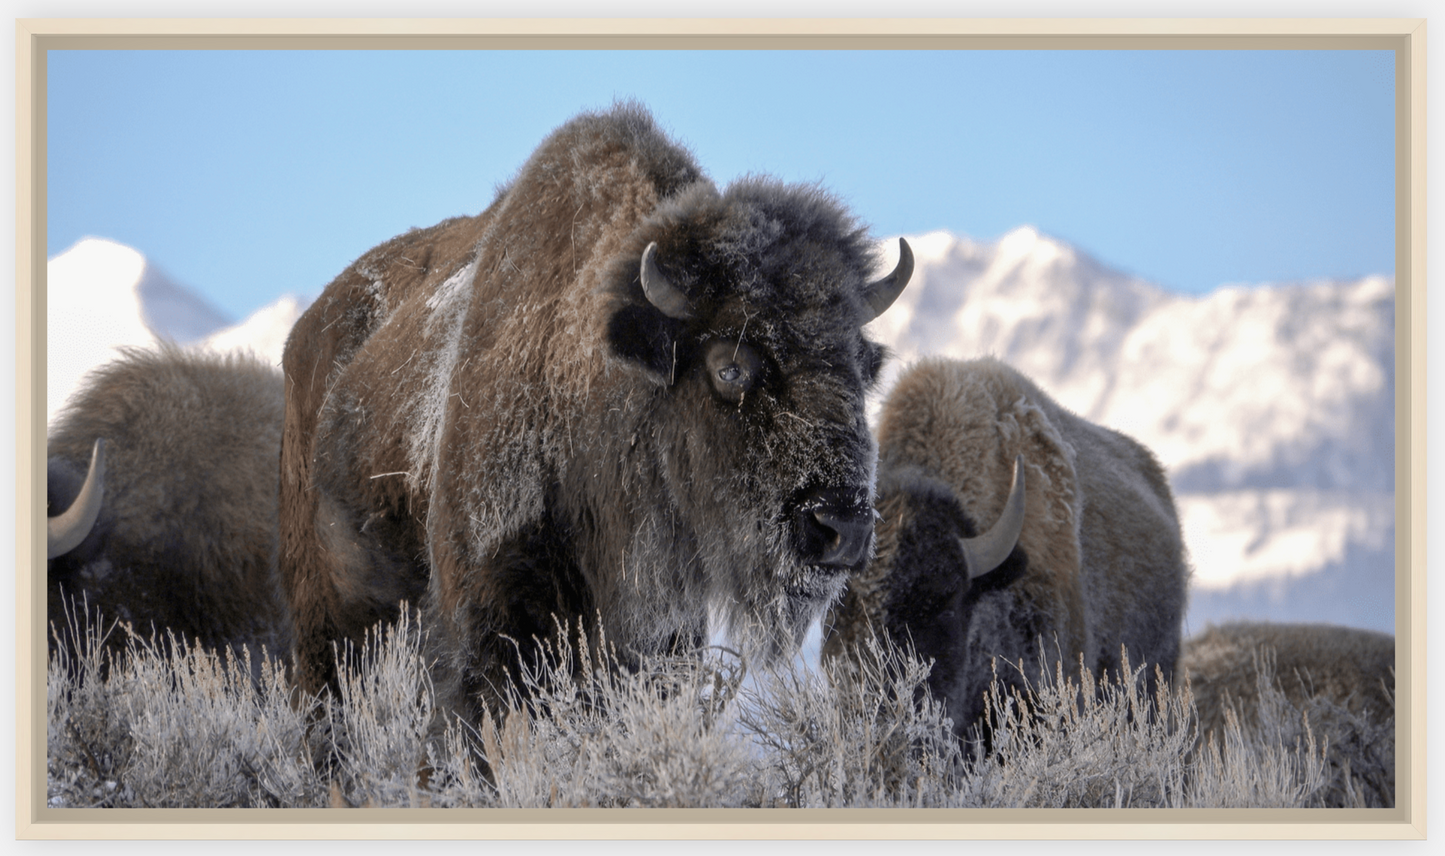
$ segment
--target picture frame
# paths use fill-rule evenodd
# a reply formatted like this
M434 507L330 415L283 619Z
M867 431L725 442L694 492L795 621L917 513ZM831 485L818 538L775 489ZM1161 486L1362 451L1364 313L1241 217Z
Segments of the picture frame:
M1417 750L1425 742L1425 260L1425 21L1408 19L1272 20L968 20L964 19L782 20L581 19L376 20L24 19L16 21L16 271L17 355L17 419L17 836L23 838L797 838L1424 838L1425 764ZM45 805L44 597L38 548L43 514L45 283L45 58L51 50L213 48L455 49L589 47L644 49L658 47L705 49L754 47L990 49L1378 49L1394 51L1396 61L1396 527L1397 797L1394 809L1232 810L788 810L658 809L452 810L52 809Z

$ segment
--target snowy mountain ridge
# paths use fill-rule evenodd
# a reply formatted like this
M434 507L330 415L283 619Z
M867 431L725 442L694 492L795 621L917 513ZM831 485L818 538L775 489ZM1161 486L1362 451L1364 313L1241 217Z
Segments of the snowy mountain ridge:
M192 291L170 280L160 269L134 249L106 239L86 238L47 262L47 425L90 370L112 359L125 347L149 347L162 340L219 350L246 349L279 366L286 336L306 305L288 294L236 324Z
M902 366L924 354L966 358L990 354L1022 370L1078 415L1130 434L1154 450L1180 491L1303 486L1393 491L1394 283L1378 276L1353 281L1222 288L1201 297L1172 294L1142 280L1113 272L1083 253L1025 226L990 245L937 232L909 239L915 248L916 276L895 305L869 328L898 356L883 379L885 389Z

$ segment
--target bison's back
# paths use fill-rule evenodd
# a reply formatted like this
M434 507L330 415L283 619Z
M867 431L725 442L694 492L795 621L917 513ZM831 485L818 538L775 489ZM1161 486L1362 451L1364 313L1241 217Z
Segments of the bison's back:
M1257 678L1262 665L1271 666L1279 689L1297 706L1314 696L1330 697L1353 713L1394 717L1394 637L1372 631L1321 624L1280 624L1264 622L1236 622L1210 627L1190 639L1181 658L1181 670L1188 674L1200 714L1202 731L1218 731L1222 726L1226 697L1245 704L1245 714L1249 716L1249 702L1257 699ZM1258 658L1268 657L1263 665Z
M333 681L332 642L359 638L372 623L396 618L398 601L425 602L435 645L469 658L479 648L466 635L494 600L486 572L510 539L523 537L540 524L548 487L560 477L563 457L596 441L599 421L608 411L607 387L624 383L623 373L606 363L602 334L610 298L602 284L608 264L665 196L702 178L690 155L661 136L644 109L625 106L573 120L550 135L484 212L407 233L368 252L333 281L293 329L284 358L288 384L282 460L282 572L297 630L296 657L302 685L313 690Z
M333 280L293 327L282 359L286 378L284 427L280 456L280 567L282 584L296 629L294 653L301 685L314 692L334 675L333 643L348 640L359 645L368 626L397 618L400 601L418 602L427 582L423 530L434 471L432 454L445 410L445 377L452 364L439 364L447 340L456 338L467 310L475 249L490 222L490 210L477 216L453 218L424 229L413 229L368 251Z

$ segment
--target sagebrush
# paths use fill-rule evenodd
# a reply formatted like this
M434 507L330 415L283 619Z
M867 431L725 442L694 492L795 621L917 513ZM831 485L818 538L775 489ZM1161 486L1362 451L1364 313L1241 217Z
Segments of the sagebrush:
M48 795L51 807L231 807L448 807L1300 807L1365 804L1348 768L1331 762L1330 733L1368 734L1359 722L1319 732L1319 703L1297 707L1272 687L1272 673L1261 668L1258 708L1247 719L1265 726L1245 729L1234 711L1223 734L1201 739L1188 685L1145 695L1137 668L1126 682L1101 682L1085 670L1079 682L1058 673L1042 686L990 692L988 740L959 741L941 705L927 693L928 665L906 651L872 640L855 657L826 661L819 672L795 664L753 673L737 653L717 647L689 656L653 657L623 669L615 652L562 629L508 694L504 707L474 727L437 711L418 625L406 614L395 626L376 628L360 651L339 650L340 692L318 698L299 695L269 652L221 654L174 639L128 635L124 645L104 645L100 630L61 641L49 662L47 699Z

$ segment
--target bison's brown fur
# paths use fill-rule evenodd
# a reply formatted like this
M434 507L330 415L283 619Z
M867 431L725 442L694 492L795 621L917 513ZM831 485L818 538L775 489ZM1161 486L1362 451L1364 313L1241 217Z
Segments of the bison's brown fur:
M1178 667L1190 683L1197 709L1201 739L1224 740L1225 711L1232 707L1247 734L1259 728L1261 670L1295 710L1307 715L1316 740L1323 746L1332 771L1324 802L1333 807L1394 806L1395 652L1394 636L1366 630L1322 624L1280 624L1264 622L1236 622L1210 627L1185 642Z
M997 656L999 677L1009 686L1044 681L1061 659L1066 671L1076 671L1080 660L1097 675L1118 672L1123 645L1133 666L1161 667L1168 678L1177 659L1188 574L1175 508L1164 473L1148 449L1124 435L1093 424L1064 409L1022 374L991 357L970 361L924 359L902 375L884 404L879 429L879 513L876 559L853 579L830 619L824 654L837 657L871 632L883 632L936 662L929 686L944 699L960 733L978 721ZM994 525L1008 496L1014 460L1022 456L1027 510L1015 552L1000 567L971 581L956 539Z
M283 406L281 373L251 357L186 351L169 344L149 350L130 350L92 372L57 417L48 434L48 501L52 515L64 510L80 490L97 437L105 440L105 472L102 509L88 536L76 548L47 562L47 603L49 619L64 636L84 603L105 620L128 621L140 634L167 630L214 648L247 644L257 656L262 645L275 654L289 649L289 626L277 576L277 480Z
M817 189L746 178L720 193L639 107L624 106L575 119L552 133L486 211L404 234L365 254L330 285L294 328L284 356L288 403L282 455L282 568L296 623L296 658L303 685L315 690L334 680L331 645L395 614L400 599L422 603L443 703L475 716L479 697L494 698L515 667L515 648L552 631L554 618L600 623L625 654L703 641L710 607L765 656L795 645L810 622L843 586L846 564L867 555L874 453L862 397L877 373L882 349L862 337L861 326L879 310L867 280L876 259L872 244L835 201ZM826 520L857 533L841 560L828 561ZM639 274L650 243L655 277L672 283L663 297L645 295Z

